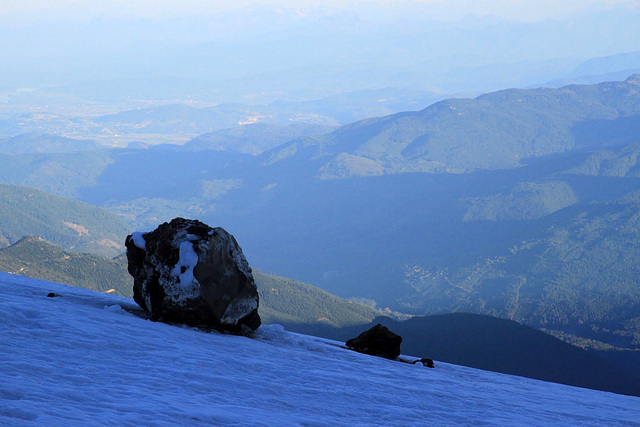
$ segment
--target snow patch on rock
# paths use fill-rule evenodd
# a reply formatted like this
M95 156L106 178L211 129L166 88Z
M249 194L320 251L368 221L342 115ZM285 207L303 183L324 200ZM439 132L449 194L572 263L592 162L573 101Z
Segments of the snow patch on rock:
M141 231L136 231L131 234L131 239L132 239L135 246L140 249L146 251L146 242L143 235L146 233Z
M195 251L193 245L190 241L183 241L179 247L179 254L180 258L172 270L171 275L179 280L179 282L182 286L187 287L195 280L193 273L193 271L198 262L198 256Z

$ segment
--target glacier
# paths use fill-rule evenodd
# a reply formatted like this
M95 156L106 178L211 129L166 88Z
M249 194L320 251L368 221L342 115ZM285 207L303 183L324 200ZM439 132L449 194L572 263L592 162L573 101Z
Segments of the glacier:
M262 325L252 338L217 333L147 320L133 300L0 272L0 426L110 425L127 426L222 425L383 426L436 425L602 425L639 426L640 398L562 385L437 362L434 370L351 352L334 341L288 332L278 325ZM47 298L51 291L59 296Z

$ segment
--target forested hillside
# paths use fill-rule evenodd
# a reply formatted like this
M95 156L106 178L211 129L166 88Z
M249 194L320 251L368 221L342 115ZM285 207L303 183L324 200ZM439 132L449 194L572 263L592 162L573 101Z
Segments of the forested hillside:
M126 258L122 256L112 259L90 254L81 254L67 251L36 236L29 236L8 247L0 249L0 270L10 273L90 289L101 292L107 292L122 296L132 296L131 281L128 276Z
M88 252L111 256L115 256L124 252L124 239L130 230L129 226L116 215L105 210L75 200L58 197L33 188L5 185L0 185L0 247L17 242L26 235L38 235L73 252Z
M633 75L623 82L612 82L589 86L572 85L557 89L545 88L525 90L510 89L483 95L474 99L450 99L438 102L418 112L401 113L381 118L369 119L354 123L325 136L297 140L276 149L268 154L265 161L272 163L284 161L310 162L314 172L324 179L412 172L445 173L462 173L480 170L494 170L522 166L525 160L556 153L633 142L640 122L640 106L639 99L640 75ZM610 136L610 128L619 130Z

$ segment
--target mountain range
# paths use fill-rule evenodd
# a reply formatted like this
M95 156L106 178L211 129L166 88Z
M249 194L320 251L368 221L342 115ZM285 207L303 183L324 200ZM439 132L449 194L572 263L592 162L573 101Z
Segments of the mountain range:
M324 179L415 172L440 173L467 173L480 170L506 169L522 166L525 161L553 154L634 142L635 133L627 131L640 128L640 108L638 101L639 75L633 75L623 82L612 82L589 86L579 85L566 86L559 89L545 88L524 90L510 89L483 95L473 99L450 99L436 103L418 112L408 112L356 122L325 136L298 140L282 146L269 153L264 161L269 164L289 159L297 163L313 161L319 165L312 171ZM627 128L609 137L610 128L620 128L619 120Z
M109 209L138 229L149 229L176 216L194 217L229 230L240 242L252 266L319 286L342 298L358 297L374 300L378 307L419 315L464 311L503 317L578 340L584 347L638 349L639 279L633 260L637 258L638 224L637 132L640 128L640 76L633 75L623 81L549 88L504 90L470 99L447 99L421 110L355 122L323 135L300 137L257 155L213 145L208 149L172 145L67 153L5 154L0 157L2 181L36 186ZM85 168L73 175L77 164Z

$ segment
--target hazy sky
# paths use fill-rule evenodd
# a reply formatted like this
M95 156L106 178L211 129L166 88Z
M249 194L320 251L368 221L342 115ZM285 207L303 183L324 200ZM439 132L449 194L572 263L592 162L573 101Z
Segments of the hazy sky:
M289 8L298 10L301 16L320 11L336 12L347 9L365 9L375 5L379 8L390 9L418 8L431 14L433 19L455 19L468 14L483 16L492 15L504 18L526 21L559 16L590 10L611 8L616 6L639 7L639 0L396 0L214 0L56 0L1 0L0 5L0 14L14 16L27 14L42 13L57 16L105 16L161 18L169 16L215 14L224 11L262 6L277 8Z
M540 83L560 77L590 58L640 51L640 0L301 0L0 0L0 91L20 87L40 87L48 85L79 85L88 93L100 89L110 93L141 93L145 84L151 90L181 85L175 94L196 93L204 97L219 97L222 91L232 93L226 100L245 93L330 93L353 90L390 87L456 90L481 90Z

